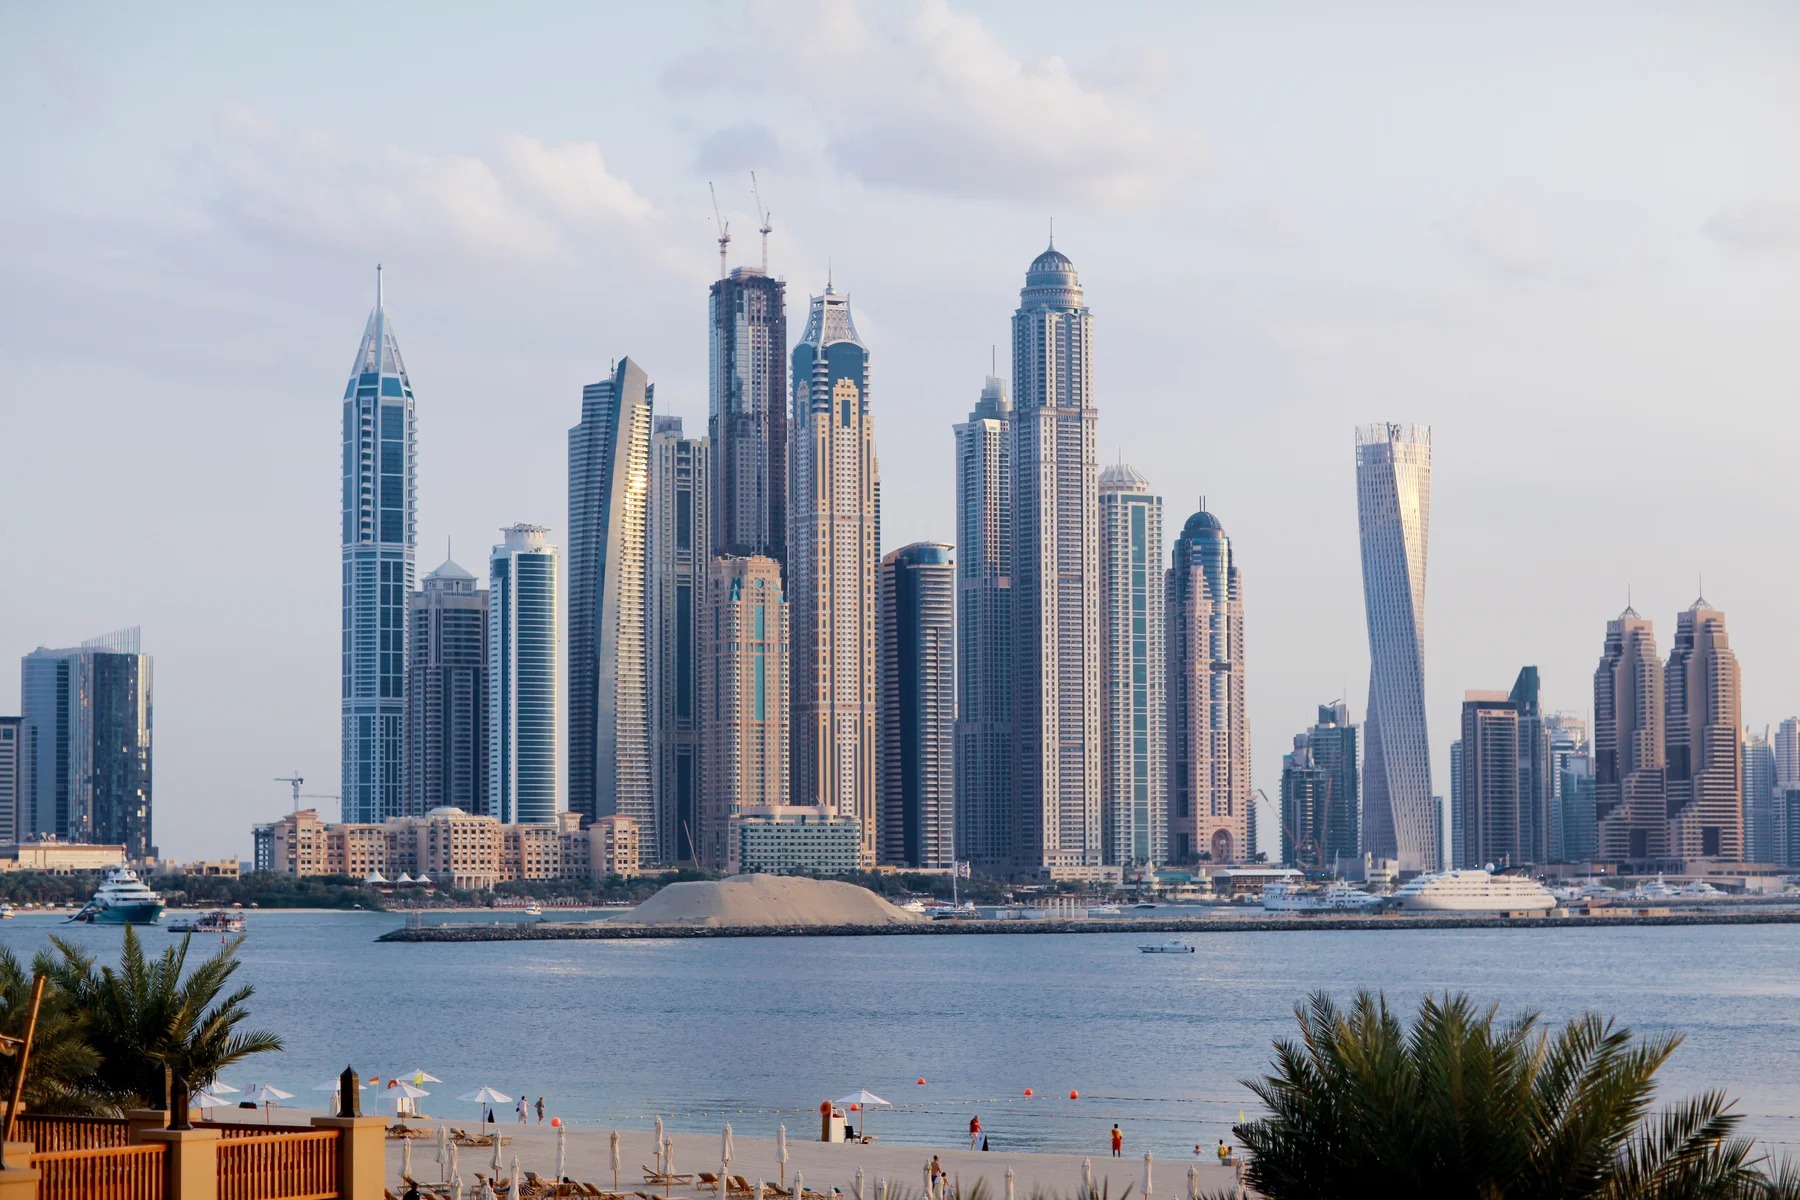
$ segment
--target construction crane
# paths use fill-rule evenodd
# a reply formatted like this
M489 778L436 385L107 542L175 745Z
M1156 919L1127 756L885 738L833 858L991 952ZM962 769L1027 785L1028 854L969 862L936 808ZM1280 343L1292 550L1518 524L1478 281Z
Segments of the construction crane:
M714 186L709 180L709 188L715 213L715 220L719 233L718 241L721 265L720 274L721 279L725 278L727 273L727 249L730 241L729 222L723 218L718 203Z
M340 798L337 794L303 794L300 790L306 780L297 775L289 777L276 777L273 781L291 784L294 810L296 814L299 810L300 799L307 798L331 799L336 800Z
M762 271L766 275L768 271L768 237L772 229L771 213L762 204L755 174L751 171L753 195L758 211L760 224L762 259Z

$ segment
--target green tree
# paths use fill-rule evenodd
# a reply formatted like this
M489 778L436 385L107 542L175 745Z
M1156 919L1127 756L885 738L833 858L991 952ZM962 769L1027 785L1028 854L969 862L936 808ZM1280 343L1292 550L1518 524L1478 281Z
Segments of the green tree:
M41 1003L28 1064L23 1099L28 1111L56 1114L95 1115L106 1110L106 1103L90 1091L89 1084L102 1060L87 1038L87 1021L60 988L47 986ZM10 948L0 948L0 1033L19 1038L26 1036L34 974L50 974L55 964L50 951L39 952L29 973ZM0 1058L0 1097L11 1098L19 1057L14 1053Z
M1729 1200L1799 1196L1787 1167L1770 1180L1750 1140L1734 1134L1740 1119L1721 1092L1707 1092L1650 1116L1655 1074L1681 1041L1679 1035L1634 1042L1630 1031L1590 1012L1551 1035L1534 1012L1500 1023L1496 1006L1481 1010L1466 995L1429 996L1408 1028L1381 997L1360 991L1346 1012L1321 992L1297 1008L1300 1041L1277 1040L1273 1075L1246 1083L1270 1111L1267 1117L1240 1125L1234 1131L1250 1153L1245 1181L1273 1200L1320 1200L1372 1196L1428 1196L1445 1200Z
M153 959L147 956L134 929L127 925L119 967L96 967L94 958L79 947L58 938L51 939L61 959L51 964L52 982L86 1018L86 1037L102 1059L93 1077L92 1089L118 1107L165 1104L165 1068L196 1089L212 1082L221 1070L254 1054L281 1049L281 1040L271 1032L237 1030L249 1015L246 1004L255 989L247 984L226 995L226 989L241 963L237 956L241 936L188 972L186 964L190 936Z

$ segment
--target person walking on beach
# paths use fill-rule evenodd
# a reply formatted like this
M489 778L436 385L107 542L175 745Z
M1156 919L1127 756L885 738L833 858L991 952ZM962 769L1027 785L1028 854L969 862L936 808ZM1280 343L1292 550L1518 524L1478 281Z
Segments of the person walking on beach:
M972 1150L977 1149L980 1141L981 1127L978 1115L972 1117L969 1125L970 1145Z
M527 1098L522 1094L516 1105L517 1123L521 1125L528 1124L527 1111L528 1113L528 1105Z
M535 1105L538 1125L542 1125L545 1117L545 1100L541 1095L537 1100Z
M1111 1153L1113 1157L1122 1157L1122 1132L1116 1122L1112 1127L1111 1134Z
M941 1194L945 1176L939 1156L934 1154L929 1166L930 1193L934 1196Z

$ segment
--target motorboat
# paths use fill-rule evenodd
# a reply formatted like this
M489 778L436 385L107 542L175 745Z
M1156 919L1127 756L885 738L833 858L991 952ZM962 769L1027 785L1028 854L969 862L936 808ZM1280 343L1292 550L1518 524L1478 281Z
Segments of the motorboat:
M524 915L532 917L543 916L544 910L540 904L532 903L523 910Z
M1194 953L1195 948L1185 943L1175 939L1160 943L1142 944L1138 947L1141 952L1148 954L1171 954Z
M1088 906L1088 917L1117 916L1122 915L1122 911L1116 904L1104 903Z
M1682 896L1682 891L1667 884L1660 873L1655 880L1641 883L1625 894L1625 898L1632 900L1665 900Z
M215 910L193 917L178 918L170 921L167 927L170 933L217 933L221 934L242 933L247 929L245 918L241 914L222 910Z
M1556 898L1541 883L1519 875L1497 875L1486 869L1464 869L1419 875L1397 890L1391 898L1393 906L1403 911L1449 912L1471 913L1548 911L1556 907Z
M1727 894L1703 880L1695 880L1689 882L1679 890L1679 894L1686 898L1717 897Z
M155 924L159 922L165 907L162 897L147 886L129 866L108 868L102 882L93 896L68 920L97 924Z
M1382 898L1339 881L1333 881L1318 889L1305 889L1277 880L1266 885L1262 893L1262 903L1265 910L1273 912L1340 912L1365 910L1380 904Z

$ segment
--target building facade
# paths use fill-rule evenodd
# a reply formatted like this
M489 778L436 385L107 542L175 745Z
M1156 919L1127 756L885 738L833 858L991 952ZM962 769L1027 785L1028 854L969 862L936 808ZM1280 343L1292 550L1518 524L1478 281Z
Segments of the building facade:
M1247 715L1243 580L1230 540L1216 517L1202 510L1188 519L1174 545L1166 581L1168 740L1170 862L1185 863L1206 859L1219 864L1254 859L1249 719Z
M1122 462L1105 468L1099 476L1102 727L1102 843L1104 864L1125 867L1156 866L1168 861L1166 742L1164 588L1160 570L1163 544L1162 501L1144 476Z
M1617 619L1608 622L1602 657L1594 675L1594 725L1593 742L1597 855L1606 859L1639 861L1668 856L1665 798L1664 675L1656 647L1653 624L1628 607Z
M1478 868L1490 863L1502 868L1518 867L1530 862L1521 771L1521 726L1519 706L1503 691L1468 691L1461 708L1461 736L1455 748L1461 762L1453 793L1452 829L1456 868Z
M476 813L488 812L488 596L473 575L449 559L425 577L410 603L408 702L409 794L404 815L419 815L447 805Z
M620 813L638 822L649 859L660 862L661 850L653 780L650 713L648 548L653 386L633 359L617 361L610 378L584 387L581 422L569 431L569 809L589 818Z
M503 530L505 541L493 548L489 562L488 648L489 725L489 812L504 823L548 824L554 822L558 810L557 765L560 737L558 681L559 606L557 550L547 542L545 527L517 524Z
M712 284L710 293L709 416L708 432L715 465L709 522L712 556L766 556L787 571L789 440L786 377L785 283L755 268L738 267Z
M1386 423L1358 428L1356 451L1360 545L1371 662L1369 703L1365 720L1364 817L1363 848L1377 858L1397 858L1403 870L1434 870L1440 865L1441 847L1432 830L1439 827L1433 796L1423 677L1424 612L1431 485L1431 448L1429 427Z
M1700 599L1677 616L1677 629L1665 670L1666 801L1669 817L1668 854L1685 859L1708 858L1739 860L1744 859L1741 688L1739 665L1729 643L1723 613Z
M735 846L730 822L743 807L785 806L789 795L790 627L779 564L764 555L745 558L715 558L708 567L700 641L701 795L695 839L697 862L708 870L728 869Z
M37 649L22 659L18 824L20 840L54 838L77 843L122 844L130 860L156 857L152 826L153 673L151 656L141 654L140 631L135 627L91 639L74 649Z
M1583 861L1572 857L1566 835L1570 827L1569 798L1564 794L1565 765L1573 755L1586 756L1588 751L1587 724L1585 718L1565 713L1550 713L1543 718L1548 751L1551 785L1548 842L1549 862ZM1578 844L1591 846L1592 836L1590 832Z
M730 819L732 858L727 869L732 873L793 873L844 874L862 869L862 835L856 820L824 807L790 806L745 807Z
M968 421L954 426L956 465L958 696L954 755L957 857L988 871L1004 872L1014 864L1013 834L1016 826L1012 781L1015 762L1013 712L1015 635L1012 622L1012 408L1001 379L989 376Z
M0 843L18 843L21 826L19 812L23 775L22 765L21 716L0 716Z
M1767 727L1759 733L1747 727L1743 735L1743 784L1742 807L1745 832L1745 860L1757 863L1776 863L1780 861L1776 856L1780 845L1777 834L1776 811L1778 797L1775 756ZM0 725L0 737L4 737L4 728Z
M1597 854L1596 800L1597 796L1593 759L1589 750L1584 750L1562 756L1558 769L1561 812L1562 842L1561 861L1573 863L1590 862Z
M341 705L341 805L347 821L377 821L406 809L406 743L409 606L415 580L416 447L413 391L382 301L378 267L377 296L344 393L342 418Z
M1776 839L1778 854L1785 855L1787 847L1800 838L1800 827L1790 822L1790 809L1785 798L1792 792L1800 792L1800 717L1790 717L1780 721L1772 740L1775 759L1776 787L1779 796L1775 805ZM1778 857L1775 861L1800 866L1800 858Z
M1349 721L1347 704L1336 701L1318 706L1317 724L1294 738L1294 750L1282 758L1281 811L1282 862L1303 870L1332 871L1342 862L1360 859L1358 808L1358 728Z
M883 557L877 579L877 625L879 780L879 861L890 864L931 869L950 867L956 861L954 741L956 711L955 568L953 547L942 543L913 543Z
M1012 577L1014 642L1015 820L1012 851L1017 868L1052 876L1090 874L1103 865L1101 805L1101 681L1097 424L1093 362L1093 319L1071 260L1051 246L1031 262L1013 321Z
M865 866L874 866L876 851L876 618L875 579L878 553L877 468L870 394L870 357L855 331L848 299L828 288L814 299L805 333L793 352L792 458L787 581L792 613L793 691L791 781L793 804L823 807L859 821Z
M650 666L654 791L658 815L657 860L672 863L693 862L701 784L700 628L711 542L711 447L708 437L685 438L680 418L657 417L653 436L649 547L650 563Z

